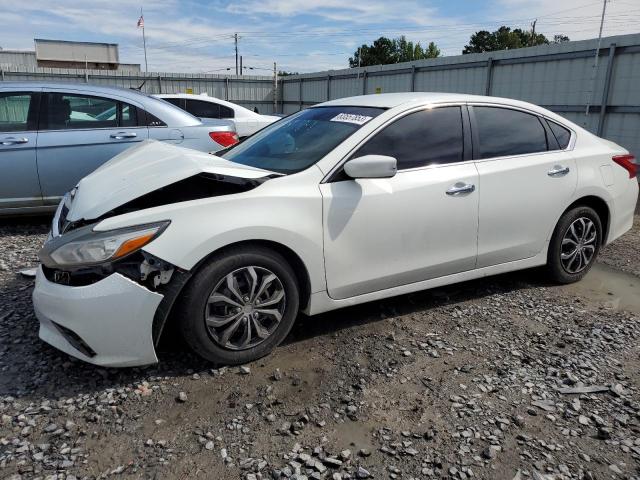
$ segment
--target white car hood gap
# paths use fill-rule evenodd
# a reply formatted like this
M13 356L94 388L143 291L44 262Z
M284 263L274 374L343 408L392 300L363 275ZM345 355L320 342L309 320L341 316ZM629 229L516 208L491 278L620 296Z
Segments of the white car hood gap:
M148 140L128 149L116 156L80 181L66 216L67 222L76 222L82 220L93 220L116 208L153 191L201 173L217 174L226 176L249 179L257 179L271 176L274 172L234 163L213 155L152 140Z

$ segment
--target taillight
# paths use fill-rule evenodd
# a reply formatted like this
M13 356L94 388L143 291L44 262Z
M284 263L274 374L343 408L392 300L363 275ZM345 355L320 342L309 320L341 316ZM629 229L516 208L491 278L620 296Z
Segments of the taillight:
M621 155L613 156L612 160L624 168L629 172L629 178L635 178L637 174L637 166L634 162L635 158L632 154L627 154L625 155Z
M236 132L228 132L209 132L209 135L212 140L224 147L228 147L233 145L239 142L239 138Z

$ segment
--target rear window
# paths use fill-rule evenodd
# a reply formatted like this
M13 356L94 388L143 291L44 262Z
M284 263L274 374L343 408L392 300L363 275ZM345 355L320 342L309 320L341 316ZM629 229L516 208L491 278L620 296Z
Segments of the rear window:
M179 98L162 98L162 100L166 101L184 110L185 109L184 100L185 99Z
M296 173L305 169L317 162L357 130L384 111L382 108L337 106L335 107L318 107L300 111L269 126L222 154L223 158L238 163L286 174Z

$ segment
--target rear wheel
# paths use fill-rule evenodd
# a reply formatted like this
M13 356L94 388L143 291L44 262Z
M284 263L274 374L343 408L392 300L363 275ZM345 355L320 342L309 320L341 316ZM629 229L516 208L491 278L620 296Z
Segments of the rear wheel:
M555 229L549 246L547 267L553 280L560 283L572 283L580 280L590 269L595 261L602 242L602 228L601 221L598 215L591 207L579 206L568 211L561 217Z
M176 311L183 335L189 346L202 357L215 363L230 365L248 362L269 354L288 334L298 313L299 297L295 274L284 258L276 252L260 247L231 250L212 259L198 271L184 292Z

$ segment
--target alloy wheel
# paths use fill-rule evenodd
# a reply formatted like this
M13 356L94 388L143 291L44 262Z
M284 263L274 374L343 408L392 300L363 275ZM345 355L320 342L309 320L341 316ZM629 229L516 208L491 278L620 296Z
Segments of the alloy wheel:
M264 342L277 328L284 314L286 301L286 296L283 285L277 275L266 268L255 266L248 266L233 271L220 280L211 292L205 308L204 321L211 337L221 347L232 350L246 350Z
M595 255L598 241L597 232L597 228L592 220L586 217L580 217L573 222L566 231L562 240L560 257L563 267L568 273L573 274L579 273L588 267Z

